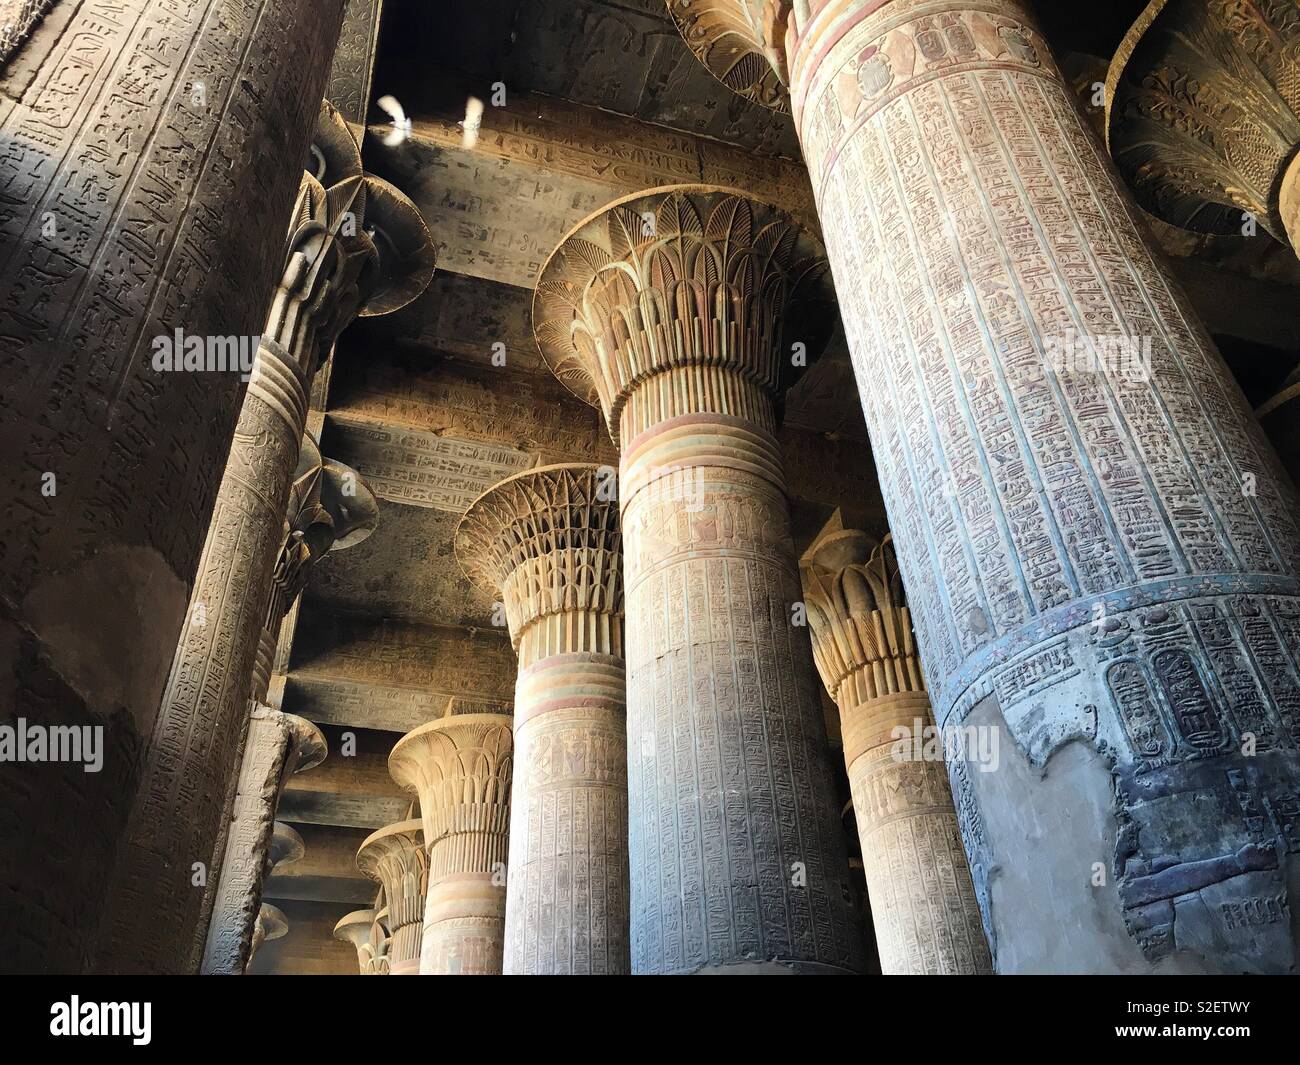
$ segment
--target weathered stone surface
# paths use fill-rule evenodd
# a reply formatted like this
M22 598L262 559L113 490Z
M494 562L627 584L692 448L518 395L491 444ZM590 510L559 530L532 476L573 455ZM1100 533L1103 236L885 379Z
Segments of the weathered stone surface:
M346 6L343 22L326 89L325 96L343 117L359 143L364 139L366 118L371 98L371 87L383 5L383 0L345 0Z
M367 163L405 190L420 208L438 245L443 269L531 289L550 251L573 225L619 196L662 185L701 182L740 189L758 198L778 203L808 227L817 225L804 169L788 159L762 159L729 145L691 136L550 97L518 93L511 107L486 109L476 147L463 147L463 95L454 114L414 116L411 139L391 148L381 145L382 127L373 129Z
M962 830L998 971L1050 971L1067 964L1088 971L1288 971L1295 962L1286 870L1297 849L1294 785L1300 774L1300 693L1295 652L1300 635L1294 493L1226 368L1138 231L1132 206L1085 127L1044 43L1021 6L1005 0L957 5L926 0L840 1L794 18L788 38L793 104L818 203L938 725L990 728L1003 740L1000 772L974 773L959 759L949 767ZM1087 343L1117 337L1150 359L1088 361Z
M82 970L95 953L104 902L149 930L140 934L171 965L182 963L187 950L173 916L190 908L188 850L166 847L186 873L182 886L144 876L105 890L128 818L158 800L141 782L141 767L160 750L183 748L189 727L156 716L244 387L237 372L167 373L154 369L155 337L252 337L261 325L281 262L283 238L341 18L341 0L131 0L109 3L58 4L24 49L5 66L0 87L0 126L7 151L0 172L4 203L0 256L0 366L5 382L0 428L4 494L11 504L2 579L5 705L32 722L104 726L105 771L91 777L79 765L4 767L0 774L3 862L5 967L26 970ZM101 968L126 963L107 929ZM48 845L56 837L76 846L75 862Z
M418 969L421 975L498 975L502 972L506 871L513 750L510 715L481 711L481 706L450 700L445 715L407 734L395 745L388 761L393 779L417 796L428 847L429 881Z
M770 109L789 112L783 42L786 20L792 5L791 0L734 0L726 3L695 0L667 0L667 7L686 43L715 77L733 91Z
M843 742L882 973L938 976L991 973L991 961L945 769L944 755L929 736L933 721L890 538L877 544L863 532L844 528L838 511L801 559L801 573L815 658L823 681L840 708Z
M540 277L533 318L543 355L561 381L601 409L622 452L619 491L626 563L627 659L632 967L638 973L715 971L735 966L771 971L849 971L864 959L859 919L849 903L848 872L806 628L792 625L792 608L800 597L775 429L777 396L826 339L817 332L830 322L827 268L817 245L782 213L725 190L686 185L620 200L578 226L554 253Z
M503 969L506 974L623 974L629 972L626 750L622 562L615 470L573 464L546 467L507 479L480 497L465 515L457 534L457 558L476 583L501 597L519 665L515 696L515 751Z

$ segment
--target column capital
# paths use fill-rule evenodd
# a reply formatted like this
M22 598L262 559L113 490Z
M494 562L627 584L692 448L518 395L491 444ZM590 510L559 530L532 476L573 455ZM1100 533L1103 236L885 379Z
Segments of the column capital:
M435 880L451 873L488 871L494 861L505 862L513 752L512 719L508 714L450 713L405 734L389 754L389 771L395 782L418 797L424 833L431 856L431 878ZM458 847L440 847L443 842L465 834L483 835L490 857L467 853Z
M689 48L715 77L735 93L771 109L789 113L788 76L784 40L788 18L794 6L793 0L667 0L668 11Z
M360 975L374 975L379 973L378 963L383 951L384 934L375 909L364 909L350 912L338 921L333 930L333 939L352 944L357 953Z
M772 412L759 409L793 383L799 368L820 353L837 321L833 287L821 243L780 210L735 190L704 184L657 188L619 199L578 224L561 242L542 269L534 301L534 331L543 356L560 381L584 401L601 407L615 442L629 439L658 421L705 411L747 419L771 429ZM634 393L641 400L628 418L628 404Z
M569 651L621 655L623 602L621 541L616 471L589 464L565 464L538 468L507 478L484 493L469 507L456 532L456 555L461 566L473 582L492 595L501 594L513 644L517 652L528 635L527 661Z
M398 741L389 757L389 773L398 784L418 795L428 852L429 876L419 968L423 974L499 974L501 970L505 902L504 875L508 844L514 742L511 718L506 714L458 713L455 699L448 705L448 715L417 728Z
M356 863L360 871L381 885L388 908L391 943L389 950L390 972L394 975L411 975L418 971L425 896L428 884L428 858L420 819L412 819L390 825L371 834L358 848Z
M1300 134L1300 15L1294 2L1275 0L1246 4L1225 0L1152 0L1126 35L1111 64L1107 80L1106 127L1108 145L1116 164L1144 208L1171 224L1199 232L1241 235L1248 213L1274 237L1300 251L1300 166L1296 163Z
M828 692L841 708L846 759L850 764L861 751L880 744L879 727L892 726L897 713L928 719L930 710L891 534L878 541L859 530L845 528L838 510L799 562L815 662ZM861 712L870 703L879 713Z
M423 875L421 856L424 852L421 820L409 819L379 829L366 838L358 849L356 860L358 869L365 875L380 884L390 905L402 895L402 878L413 872Z
M249 958L250 962L263 943L281 938L287 935L289 927L287 918L281 909L263 901L255 918L252 942Z

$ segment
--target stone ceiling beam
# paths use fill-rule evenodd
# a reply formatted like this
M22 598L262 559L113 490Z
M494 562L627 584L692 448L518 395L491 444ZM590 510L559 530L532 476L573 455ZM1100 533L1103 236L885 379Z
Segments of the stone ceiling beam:
M462 115L414 116L411 137L396 145L382 145L383 127L373 127L367 150L367 164L402 187L418 204L439 247L440 269L531 289L549 252L576 222L619 196L660 185L700 182L738 188L759 198L777 202L808 227L817 225L806 173L796 161L755 156L739 148L549 97L519 92L505 108L486 107L477 143L472 149L463 147Z

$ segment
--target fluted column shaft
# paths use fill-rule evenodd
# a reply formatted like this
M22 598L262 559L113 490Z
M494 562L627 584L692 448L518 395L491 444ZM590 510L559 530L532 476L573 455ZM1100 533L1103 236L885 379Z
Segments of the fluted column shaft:
M1294 494L1222 359L1141 235L1132 203L1082 119L1030 15L1012 0L836 0L795 6L787 36L792 105L812 180L938 726L973 727L1002 737L999 771L977 772L962 758L949 764L957 810L998 971L1287 971L1297 956L1286 908L1285 856L1295 850L1294 817L1282 812L1300 776L1300 593Z
M174 723L157 713L245 387L237 371L170 372L156 368L158 350L182 332L197 343L253 337L260 329L281 263L283 238L341 21L342 0L125 0L64 5L0 71L6 205L0 252L1 318L0 483L10 508L0 580L0 682L11 695L4 710L34 725L103 727L104 770L88 776L81 765L0 768L0 888L8 901L0 912L7 967L22 971L78 971L92 966L103 929L102 969L129 963L126 941L166 967L185 957L190 920L190 862L205 857L185 847L154 856L146 873L110 884L111 869L138 823L151 821L159 805L144 768L185 748L193 722Z
M543 270L533 316L544 353L559 377L602 406L621 453L619 492L625 557L632 967L635 973L848 971L863 963L859 918L851 909L846 858L806 629L792 625L791 610L800 595L775 426L775 397L788 372L792 340L813 338L796 327L790 305L821 290L815 249L783 215L727 192L696 187L651 193L619 202L576 228Z
M389 765L392 778L418 796L428 853L429 881L424 914L419 969L421 975L499 975L502 971L512 760L511 717L499 713L450 713L405 735L390 753Z
M629 972L626 750L621 558L617 500L596 467L552 466L510 478L486 492L469 510L457 535L457 553L462 565L481 586L502 596L519 663L514 714L515 771L513 776L504 958L505 974L621 974Z

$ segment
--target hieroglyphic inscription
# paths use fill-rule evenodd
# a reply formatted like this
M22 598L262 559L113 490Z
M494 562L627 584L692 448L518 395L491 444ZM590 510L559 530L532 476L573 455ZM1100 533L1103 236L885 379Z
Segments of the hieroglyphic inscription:
M182 373L163 381L151 365L152 339L180 328L197 336L257 335L282 261L283 239L341 18L342 0L87 0L54 8L59 32L39 31L4 68L0 132L0 354L0 451L10 524L0 582L5 603L47 604L17 625L42 643L41 659L78 677L55 699L31 689L31 676L14 676L18 708L41 706L70 719L87 714L107 722L109 749L136 746L130 771L84 780L68 798L0 779L6 821L0 834L119 840L139 783L140 749L149 739L244 388L239 374ZM6 874L5 895L24 902L5 908L5 942L40 945L38 957L9 959L20 970L81 970L91 959L108 873L102 862L86 861L43 870L34 862ZM166 882L128 884L120 903L143 928L186 905ZM178 754L206 721L178 723L153 740L161 757ZM157 927L138 941L161 945L169 964L184 964L185 947ZM58 491L45 496L39 491L43 471L57 475ZM118 632L133 634L130 653L115 651ZM49 675L39 682L44 693L63 686ZM172 863L208 857L167 854ZM51 586L55 573L73 583Z
M1287 641L1279 604L1295 603L1298 545L1293 493L1223 362L1145 244L1132 211L1022 6L1009 0L825 4L792 44L792 95L835 274L861 394L939 723L954 723L992 694L1023 754L1040 766L1070 739L1086 739L1109 758L1123 820L1137 826L1113 856L1130 931L1152 961L1174 948L1175 900L1204 889L1206 901L1280 884L1268 827L1244 837L1225 774L1241 761L1240 744L1262 745L1247 777L1253 807L1296 774L1295 743L1281 750L1300 691L1294 641ZM1062 367L1048 359L1054 342L1072 336L1136 338L1151 349L1149 373ZM1208 967L1286 969L1292 949L1280 933L1262 947L1221 924L1224 941L1190 943ZM977 820L1014 816L982 802L977 774L962 780L962 824L981 894L983 871L1016 857L990 852ZM992 940L1027 927L1025 913L998 917L981 898ZM836 43L824 54L811 47L828 33Z
M528 469L536 459L520 450L432 434L416 429L341 419L331 415L330 420L337 437L336 451L363 475L378 496L395 502L461 513L488 487L507 476Z
M383 0L346 0L344 19L327 86L325 96L340 112L360 141L364 135Z

